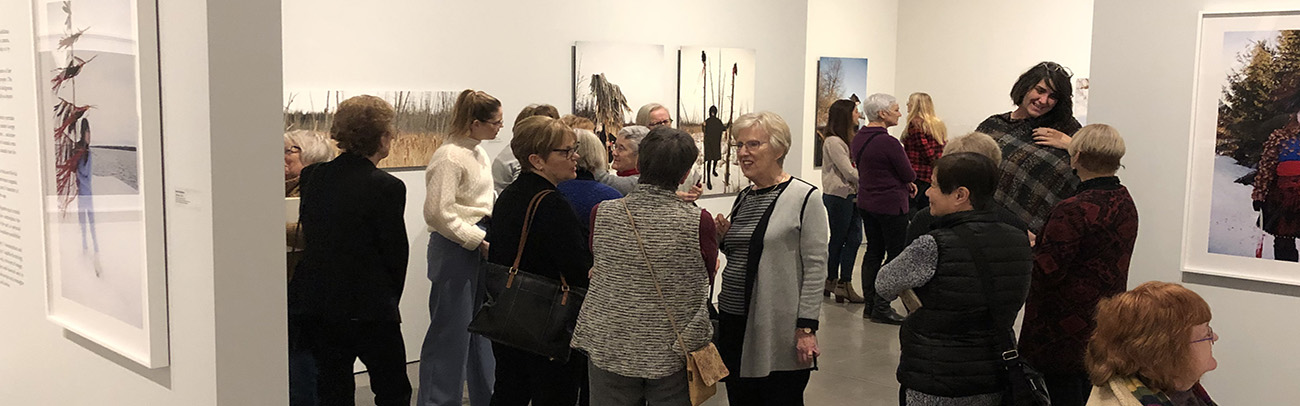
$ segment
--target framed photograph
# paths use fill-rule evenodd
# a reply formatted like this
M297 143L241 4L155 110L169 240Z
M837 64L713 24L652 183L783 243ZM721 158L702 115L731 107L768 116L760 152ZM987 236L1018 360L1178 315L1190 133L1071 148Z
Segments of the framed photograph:
M47 318L64 328L148 368L161 368L169 364L166 262L164 244L161 116L155 0L33 0L40 107L46 272Z
M1207 13L1201 15L1190 154L1187 203L1183 247L1183 269L1188 272L1295 285L1300 285L1300 266L1297 262L1296 237L1300 237L1300 119L1300 11Z
M753 49L686 46L679 49L677 127L693 136L701 152L693 171L698 177L696 181L702 188L704 197L736 194L751 184L740 169L730 128L734 118L754 111L754 100L756 55Z
M821 168L823 159L822 154L823 137L822 132L826 126L829 108L836 100L847 99L859 102L869 96L866 92L867 85L868 59L864 58L853 58L821 57L818 61L818 72L815 93L815 104L816 118L813 132L818 135L814 138L814 168Z
M406 170L425 170L433 153L446 138L450 131L453 107L459 92L453 91L359 91L333 90L325 91L293 90L286 92L284 102L285 132L293 136L300 134L323 138L333 147L335 142L328 136L335 112L341 102L351 97L365 94L379 97L393 106L396 112L394 123L397 130L389 155L378 163L379 168L391 171ZM296 146L286 144L286 152ZM333 148L330 157L337 153L337 148Z

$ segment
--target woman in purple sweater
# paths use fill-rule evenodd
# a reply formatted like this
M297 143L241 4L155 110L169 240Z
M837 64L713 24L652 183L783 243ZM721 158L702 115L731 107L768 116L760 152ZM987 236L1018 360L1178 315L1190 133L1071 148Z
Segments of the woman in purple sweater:
M861 282L869 302L862 316L878 323L901 324L903 320L875 290L875 279L882 265L900 254L906 244L906 231L908 224L909 198L916 196L915 173L900 142L887 132L887 128L898 124L901 116L897 102L893 96L878 93L867 97L863 104L864 115L870 122L859 130L850 147L850 153L858 172L857 208L860 210L868 248L863 258Z

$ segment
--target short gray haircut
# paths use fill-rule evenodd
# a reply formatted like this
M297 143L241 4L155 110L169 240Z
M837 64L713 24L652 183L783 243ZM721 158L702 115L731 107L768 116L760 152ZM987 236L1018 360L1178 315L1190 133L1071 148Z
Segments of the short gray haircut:
M284 140L291 145L296 146L301 150L299 158L304 166L332 160L338 153L337 149L328 141L322 133L305 130L294 130L284 134Z
M606 173L609 168L609 164L606 151L604 144L594 132L586 129L574 129L578 146L579 159L577 163L578 168L588 171L594 174L599 174Z
M790 150L791 142L791 135L789 127L785 120L775 113L766 111L745 114L736 119L732 126L732 131L737 134L752 128L761 130L769 136L771 144L783 151L778 159L778 163L783 163Z
M893 105L897 104L897 99L892 95L881 93L877 93L869 96L862 102L862 106L864 117L870 122L877 122L881 121L880 113L887 110Z
M699 151L693 138L685 132L668 126L663 126L653 129L642 141L642 153L638 154L638 169L640 173L639 183L653 185L669 190L676 190L684 177L690 172L699 155Z
M639 144L642 138L649 134L650 130L648 127L640 125L623 127L618 133L618 139L624 139L629 142L632 152L635 153L639 151Z
M651 113L656 110L663 109L667 111L666 107L658 103L648 103L640 108L636 116L635 124L641 126L649 126L651 123Z

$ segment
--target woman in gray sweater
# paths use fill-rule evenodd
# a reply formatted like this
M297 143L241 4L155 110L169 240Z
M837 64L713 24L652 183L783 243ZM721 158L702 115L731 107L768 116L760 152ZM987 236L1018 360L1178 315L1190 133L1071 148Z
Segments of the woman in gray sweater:
M727 260L719 296L719 351L731 375L725 380L729 402L734 405L802 405L804 391L819 352L816 335L826 272L829 225L821 191L808 183L793 177L782 169L782 162L789 151L790 131L784 120L773 112L743 114L733 125L738 160L743 174L754 184L741 192L733 206L730 218L717 217L720 244Z

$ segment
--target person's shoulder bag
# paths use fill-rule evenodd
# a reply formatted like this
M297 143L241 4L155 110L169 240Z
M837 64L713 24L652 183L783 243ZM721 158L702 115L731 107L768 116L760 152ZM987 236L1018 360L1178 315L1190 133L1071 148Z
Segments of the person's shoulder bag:
M546 357L554 361L567 362L571 353L570 342L578 315L586 294L586 288L570 286L561 272L559 281L530 272L520 272L519 266L537 208L543 198L554 191L546 190L535 195L529 205L524 220L517 253L513 265L509 267L484 261L480 265L487 297L476 313L468 328L470 332L478 334L496 342Z
M699 406L717 393L716 383L730 374L723 361L715 345L711 340L702 347L693 351L687 349L672 312L662 291L660 281L654 270L630 210L624 200L622 202L630 224L647 267L655 283L656 290L661 300L661 305L666 313L685 357L690 398L693 406Z

